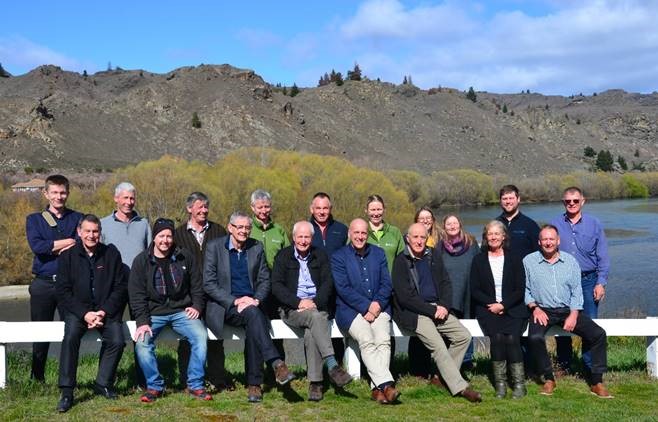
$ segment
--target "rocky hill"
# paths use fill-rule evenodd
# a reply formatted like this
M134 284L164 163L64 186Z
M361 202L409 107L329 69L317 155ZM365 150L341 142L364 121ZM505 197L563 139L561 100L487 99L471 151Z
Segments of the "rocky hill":
M106 169L155 158L167 154L212 162L231 150L246 146L260 146L341 156L359 164L377 168L408 169L428 173L435 170L470 168L491 174L532 175L588 168L589 164L583 157L583 148L606 149L653 170L658 168L658 93L644 95L612 90L592 96L561 97L527 93L510 95L478 93L476 103L466 99L463 92L444 88L425 91L410 85L397 85L373 81L347 81L343 84L304 89L295 97L286 96L252 71L224 65L203 65L176 69L166 74L117 70L84 75L44 65L24 75L0 79L0 169L4 171L28 166L55 169ZM191 121L196 111L202 127L194 128Z

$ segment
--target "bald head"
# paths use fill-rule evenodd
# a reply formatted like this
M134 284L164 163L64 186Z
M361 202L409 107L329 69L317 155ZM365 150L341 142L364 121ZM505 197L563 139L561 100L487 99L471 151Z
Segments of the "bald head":
M367 243L368 231L368 224L365 220L361 218L357 218L352 221L349 226L348 235L351 243L355 250L360 251L364 251Z

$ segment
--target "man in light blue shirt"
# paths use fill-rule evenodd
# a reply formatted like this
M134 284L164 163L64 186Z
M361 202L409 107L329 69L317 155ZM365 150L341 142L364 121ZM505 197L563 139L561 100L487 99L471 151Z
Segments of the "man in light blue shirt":
M549 328L559 324L564 330L580 336L583 341L583 351L590 351L592 358L590 389L593 394L600 398L613 398L603 383L603 375L607 370L607 337L605 331L582 312L583 304L583 295L580 286L580 268L574 257L558 249L560 242L557 228L552 225L546 225L540 230L539 237L540 251L529 254L523 259L526 275L526 288L525 301L532 313L529 322L529 341L531 353L534 357L537 374L542 375L545 381L540 394L552 395L556 385L551 362L546 349L545 336Z
M574 186L565 189L563 195L563 202L565 209L565 213L555 218L551 223L558 228L558 233L562 240L561 251L566 252L574 256L580 267L580 277L583 294L583 311L589 318L597 318L599 302L604 298L610 266L606 237L602 225L598 219L581 211L586 201L581 189ZM572 343L570 338L564 337L557 337L557 356L558 364L563 371L569 372L571 364L572 350ZM587 371L591 370L591 357L589 353L583 352L583 362Z

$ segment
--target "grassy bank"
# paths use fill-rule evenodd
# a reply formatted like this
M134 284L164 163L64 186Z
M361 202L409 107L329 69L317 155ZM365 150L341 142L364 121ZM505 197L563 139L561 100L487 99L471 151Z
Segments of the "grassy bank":
M380 406L369 400L369 386L363 381L353 382L342 393L329 389L321 403L306 402L307 385L302 368L295 368L299 379L294 381L290 389L267 389L263 403L255 405L247 403L245 390L240 386L235 391L216 394L212 402L198 402L185 395L175 383L175 351L168 349L162 350L159 357L170 387L168 396L152 404L139 403L138 394L131 390L132 357L127 348L120 366L118 387L121 395L119 400L111 402L92 395L91 386L95 375L97 360L93 357L83 358L79 371L80 388L76 391L76 403L72 410L62 417L56 415L55 408L59 395L56 385L56 361L49 362L46 385L40 385L29 381L29 356L25 353L9 354L9 388L0 391L0 420L50 420L56 417L71 420L186 420L190 421L273 420L387 420L518 420L539 419L570 420L655 420L658 410L658 381L648 378L645 372L645 339L615 338L609 340L609 373L605 378L616 399L603 401L591 395L585 383L574 375L560 379L554 397L538 395L539 385L528 382L529 395L523 400L495 399L488 379L489 361L483 357L478 359L476 368L468 374L475 388L484 392L484 401L476 406L461 399L451 398L447 392L425 384L410 376L402 376L398 384L403 393L399 405ZM241 353L227 356L227 367L239 382L245 381ZM398 355L394 364L397 371L404 372L407 364L405 355Z

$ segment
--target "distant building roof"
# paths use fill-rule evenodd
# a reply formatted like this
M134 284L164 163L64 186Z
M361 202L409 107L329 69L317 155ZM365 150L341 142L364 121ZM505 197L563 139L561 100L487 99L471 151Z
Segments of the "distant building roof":
M35 178L27 182L20 182L11 186L12 191L34 191L39 190L43 188L46 180Z

